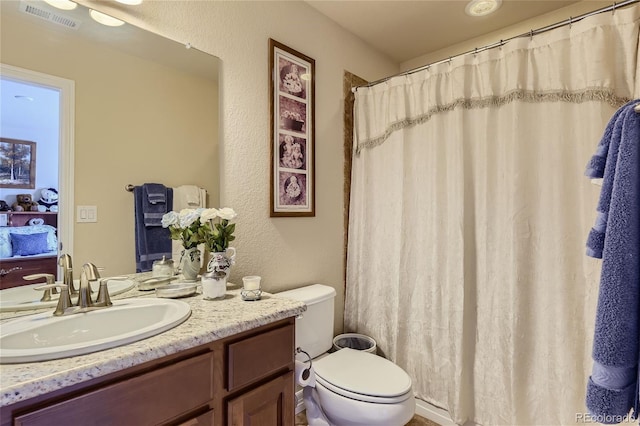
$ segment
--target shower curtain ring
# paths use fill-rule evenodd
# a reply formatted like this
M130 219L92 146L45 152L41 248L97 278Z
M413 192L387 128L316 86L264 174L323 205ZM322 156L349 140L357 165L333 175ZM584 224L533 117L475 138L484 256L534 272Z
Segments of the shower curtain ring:
M533 29L531 29L530 32L530 41L534 40L533 39Z
M616 3L617 2L613 2L612 11L612 16L615 15Z
M573 20L572 16L570 16L569 21L570 21L569 23L569 27L571 30L572 26Z

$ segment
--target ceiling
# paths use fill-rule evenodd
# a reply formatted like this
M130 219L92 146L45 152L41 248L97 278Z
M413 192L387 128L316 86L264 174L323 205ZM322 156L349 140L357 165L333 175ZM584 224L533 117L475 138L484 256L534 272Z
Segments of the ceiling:
M2 78L0 82L0 129L7 130L9 126L14 132L16 128L23 129L37 129L41 131L58 131L59 121L59 114L50 112L59 110L60 98L57 90L31 85Z
M400 63L463 41L468 40L540 15L565 7L578 1L542 0L503 0L502 5L495 13L484 17L471 17L465 14L466 0L423 0L419 1L389 0L384 1L358 0L329 1L323 0L306 0L308 4L366 42L370 46L383 53L396 62Z
M3 19L10 19L16 22L23 22L28 26L38 26L42 31L46 31L50 42L65 40L66 37L73 37L88 43L96 43L173 68L197 75L200 77L217 81L219 72L217 59L212 61L212 56L195 49L187 48L182 44L129 24L118 27L109 27L99 24L90 18L88 8L80 4L73 10L60 10L41 1L35 0L6 1L0 0ZM25 10L31 10L33 13L26 13Z

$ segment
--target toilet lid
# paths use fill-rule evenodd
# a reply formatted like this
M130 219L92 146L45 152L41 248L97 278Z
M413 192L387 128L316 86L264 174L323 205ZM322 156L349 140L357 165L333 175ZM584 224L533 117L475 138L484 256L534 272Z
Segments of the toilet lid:
M411 390L412 382L407 373L401 368L385 358L369 353L348 348L344 348L313 363L314 368L318 381L326 385L334 391L347 395L352 394L381 398L394 398L403 396Z

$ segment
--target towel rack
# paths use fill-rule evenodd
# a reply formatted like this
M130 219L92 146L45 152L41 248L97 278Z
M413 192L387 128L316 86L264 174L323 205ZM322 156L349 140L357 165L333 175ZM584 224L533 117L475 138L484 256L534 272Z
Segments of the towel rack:
M640 113L640 103L639 103L635 105L634 110L636 113Z
M135 187L135 186L131 184L127 184L126 186L125 184L125 190L129 192L133 192Z

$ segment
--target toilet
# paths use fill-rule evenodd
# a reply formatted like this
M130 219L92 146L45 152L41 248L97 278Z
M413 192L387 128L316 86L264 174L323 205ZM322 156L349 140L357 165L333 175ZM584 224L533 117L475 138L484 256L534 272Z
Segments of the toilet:
M316 378L316 388L320 404L325 414L331 423L338 426L348 425L377 426L403 426L411 420L415 411L415 400L413 395L411 379L405 371L387 359L367 352L346 348L327 354L326 353L332 346L335 290L330 286L316 284L278 293L279 297L284 297L304 302L308 308L296 322L295 338L296 346L307 352L313 359L313 367Z

